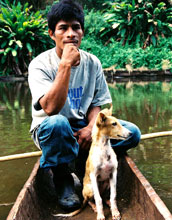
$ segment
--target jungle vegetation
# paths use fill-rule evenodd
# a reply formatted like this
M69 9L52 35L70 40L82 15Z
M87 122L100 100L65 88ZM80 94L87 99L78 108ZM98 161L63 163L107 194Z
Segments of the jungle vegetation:
M172 5L170 0L142 0L104 1L100 0L96 1L87 0L89 1L79 0L84 5L85 17L85 35L80 48L95 54L100 60L104 68L112 66L116 69L125 69L128 65L133 69L140 68L145 69L172 70ZM8 0L0 0L0 75L11 75L20 76L27 75L28 64L32 59L40 53L54 46L54 44L48 35L46 17L47 13L51 7L49 3L53 1L42 1L47 3L43 5L40 1L33 0L29 1L21 0L13 0L12 2Z

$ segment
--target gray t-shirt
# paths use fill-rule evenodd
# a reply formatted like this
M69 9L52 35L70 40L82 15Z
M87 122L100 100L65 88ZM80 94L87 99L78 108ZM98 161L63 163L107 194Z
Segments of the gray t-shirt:
M59 113L60 114L67 117L69 119L82 119L85 117L89 107L100 106L112 102L111 98L105 78L103 72L101 64L97 57L82 50L78 50L80 51L80 65L71 68L71 74L70 78L68 94L67 99L65 104ZM34 106L38 103L39 99L51 88L52 84L55 79L57 72L60 59L57 55L55 48L49 50L42 53L34 59L32 61L29 66L29 75L28 79L31 92L32 96L32 118L31 131L43 121L48 116L43 109L36 110Z

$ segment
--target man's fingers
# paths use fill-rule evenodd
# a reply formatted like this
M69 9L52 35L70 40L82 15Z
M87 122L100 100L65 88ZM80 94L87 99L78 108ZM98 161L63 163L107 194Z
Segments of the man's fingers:
M78 143L83 150L88 150L91 144L91 140L88 138L81 138L81 136L79 136Z
M69 43L65 45L62 56L62 59L71 64L71 66L75 66L79 65L80 61L80 53L77 47L72 43Z
M81 146L82 150L87 151L90 149L90 145L92 145L88 142L83 142Z

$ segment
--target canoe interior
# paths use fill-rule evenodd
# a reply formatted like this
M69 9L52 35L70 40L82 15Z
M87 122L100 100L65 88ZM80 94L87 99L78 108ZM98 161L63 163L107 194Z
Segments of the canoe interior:
M117 201L119 210L122 216L122 220L149 220L147 219L156 220L172 220L172 216L171 214L165 205L148 182L140 172L130 157L126 156L119 159L118 173L117 196ZM55 189L53 184L51 172L43 172L39 167L39 160L35 165L31 174L28 180L21 191L18 197L7 218L7 220L48 220L54 220L59 218L53 216L52 213L54 212L58 213L58 212L62 213L62 210L57 206ZM67 218L77 220L81 219L88 220L92 219L96 219L96 215L88 205L80 214L72 218ZM104 206L105 216L107 220L111 220L111 215L108 207Z

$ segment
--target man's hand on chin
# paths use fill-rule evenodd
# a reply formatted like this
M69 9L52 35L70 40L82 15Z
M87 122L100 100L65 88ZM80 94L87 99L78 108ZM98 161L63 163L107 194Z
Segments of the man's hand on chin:
M65 44L62 55L61 60L72 66L76 66L79 65L80 61L80 53L78 49L75 45L74 43L65 43Z

